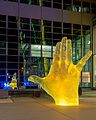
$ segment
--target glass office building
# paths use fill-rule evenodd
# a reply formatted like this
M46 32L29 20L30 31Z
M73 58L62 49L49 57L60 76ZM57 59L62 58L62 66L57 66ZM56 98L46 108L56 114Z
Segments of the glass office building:
M67 38L72 40L73 54L73 63L75 64L89 51L87 50L91 50L93 51L93 55L92 56L87 62L81 74L81 84L80 82L81 87L90 88L96 88L95 67L95 57L96 50L95 46L96 36L95 38L96 32L96 17L95 19L96 11L96 2L95 0L89 1L91 0L0 0L0 88L4 88L8 82L10 82L14 73L17 73L17 77L18 85L19 88L23 86L29 86L33 84L28 83L28 76L32 74L34 74L43 77L47 75L49 71L54 52L56 43L60 41L61 41L62 37L66 36Z

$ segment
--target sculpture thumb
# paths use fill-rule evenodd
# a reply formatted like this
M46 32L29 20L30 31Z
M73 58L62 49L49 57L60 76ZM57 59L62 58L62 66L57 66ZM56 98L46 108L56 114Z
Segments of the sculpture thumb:
M41 87L43 80L44 79L40 77L35 75L32 75L28 77L28 81L33 82L40 85Z
M76 66L76 67L80 72L84 66L85 65L87 61L90 57L92 55L92 51L88 51L86 55L82 58L81 59Z

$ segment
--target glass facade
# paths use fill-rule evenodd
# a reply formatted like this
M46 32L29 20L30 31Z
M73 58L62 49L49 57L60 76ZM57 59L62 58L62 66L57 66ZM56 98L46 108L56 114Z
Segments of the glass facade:
M62 18L62 22L53 20L51 21L44 19L29 18L25 17L17 16L4 15L0 14L0 87L2 88L4 87L4 83L10 82L12 79L14 73L17 73L18 86L20 87L25 85L28 81L28 77L30 74L34 74L42 77L47 75L49 71L55 49L56 43L60 41L65 36L72 40L73 52L73 63L75 64L91 49L91 31L91 25L87 25L79 24L64 22ZM81 5L81 1L76 2L75 0L71 1L72 0L42 0L44 1L38 0L7 0L5 1L16 2L20 2L20 4L24 4L37 5L47 7L52 7L57 9L61 9L69 11L86 13L86 14L91 12L95 13L95 9L94 4L90 3L85 3L84 1ZM92 61L93 60L89 59L84 68L81 75L81 86L84 87L91 87L91 77L90 72L92 68ZM89 77L88 79L86 78Z
M19 2L24 4L35 5L47 7L50 7L60 9L71 11L77 12L81 12L81 8L82 8L82 12L85 13L91 13L89 12L93 13L96 13L96 6L95 8L96 4L96 3L92 3L91 1L87 2L85 1L87 0L78 1L80 0L1 0L4 1Z
M94 17L92 26L93 30L92 32L93 40L93 88L96 88L96 17Z

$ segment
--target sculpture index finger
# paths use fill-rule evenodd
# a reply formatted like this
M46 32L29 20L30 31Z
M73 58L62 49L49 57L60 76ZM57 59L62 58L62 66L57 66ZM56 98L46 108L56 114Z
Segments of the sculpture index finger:
M58 42L56 45L56 47L53 58L53 61L59 61L60 59L60 50L61 42Z
M76 67L80 72L82 70L87 61L90 57L92 55L92 51L90 51L82 58L81 59L76 66Z

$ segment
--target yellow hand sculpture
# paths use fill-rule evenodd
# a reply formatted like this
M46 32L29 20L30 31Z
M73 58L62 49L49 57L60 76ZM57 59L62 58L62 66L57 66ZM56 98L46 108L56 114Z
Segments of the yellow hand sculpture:
M36 83L40 85L48 94L52 96L55 101L56 106L57 105L74 106L79 104L78 95L78 88L80 80L80 73L87 60L88 60L92 53L90 50L82 59L81 59L77 65L74 65L72 61L72 51L71 40L70 40L65 37L61 39L63 40L62 41L57 43L51 67L49 73L45 78L41 78L37 76L33 75L29 76L28 80Z

